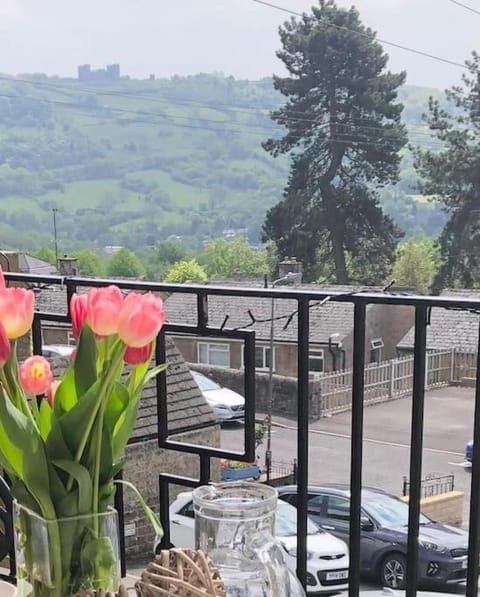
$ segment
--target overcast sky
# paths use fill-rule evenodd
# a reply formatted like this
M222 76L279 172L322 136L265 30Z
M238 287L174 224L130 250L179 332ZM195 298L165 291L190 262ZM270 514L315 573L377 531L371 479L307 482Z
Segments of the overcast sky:
M141 78L153 73L160 77L218 71L240 78L256 79L282 70L274 52L279 48L277 29L287 15L249 0L0 0L0 71L6 73L44 72L54 74L75 76L77 64L89 63L98 68L108 63L119 62L123 74ZM462 63L474 48L479 49L480 17L446 0L338 0L344 6L356 5L364 22L378 32L380 38L406 45ZM385 46L391 58L390 69L407 69L409 83L443 88L457 82L462 74L461 69ZM275 3L297 11L307 10L314 0L270 0ZM480 0L462 0L467 4L480 10Z

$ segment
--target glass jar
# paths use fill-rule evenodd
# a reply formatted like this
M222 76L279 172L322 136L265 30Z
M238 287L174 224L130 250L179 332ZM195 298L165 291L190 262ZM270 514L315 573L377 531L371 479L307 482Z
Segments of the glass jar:
M303 597L305 593L296 576L288 569L283 556L283 549L274 536L274 530L277 494L274 488L259 483L247 482L228 482L199 487L192 492L195 512L195 536L196 548L205 551L218 568L226 589L227 597Z

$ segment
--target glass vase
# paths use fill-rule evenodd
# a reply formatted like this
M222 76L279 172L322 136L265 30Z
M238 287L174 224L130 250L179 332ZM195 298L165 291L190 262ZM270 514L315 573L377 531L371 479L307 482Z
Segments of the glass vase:
M225 585L227 597L304 597L305 593L296 576L288 569L283 556L283 549L274 536L274 530L277 495L275 488L258 483L238 481L222 483L199 487L192 492L195 512L195 536L196 548L206 552L216 566Z
M18 503L14 502L15 547L16 561L18 597L73 597L80 589L91 589L109 591L117 591L120 584L120 562L118 516L116 510L110 508L104 513L84 515L48 520Z

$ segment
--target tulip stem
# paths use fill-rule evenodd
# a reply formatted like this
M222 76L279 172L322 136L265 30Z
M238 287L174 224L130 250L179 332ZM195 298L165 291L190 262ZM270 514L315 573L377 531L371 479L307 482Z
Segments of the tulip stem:
M106 391L110 386L117 371L118 366L123 358L126 346L120 344L120 348L110 362L108 370L103 379L99 392L99 398L94 409L92 409L79 445L75 455L75 461L80 462L99 411L101 407L102 403L106 401L105 397ZM66 487L67 491L71 491L73 484L74 478L69 476Z
M93 500L92 504L93 518L93 524L94 534L98 539L99 533L99 522L98 518L99 504L99 490L100 478L101 456L102 437L103 429L104 416L106 405L106 401L103 400L96 423L97 424L96 433L95 451L94 455L93 484Z

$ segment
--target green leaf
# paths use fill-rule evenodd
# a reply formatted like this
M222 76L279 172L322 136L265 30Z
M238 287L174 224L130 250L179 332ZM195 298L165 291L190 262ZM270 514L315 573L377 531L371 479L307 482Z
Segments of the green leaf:
M117 479L115 483L123 485L129 488L135 495L139 503L152 526L156 535L155 540L155 545L159 543L163 536L163 529L159 518L152 509L148 506L143 497L136 487L131 482L124 480Z
M127 408L130 397L128 391L124 385L119 382L115 382L113 386L106 405L105 414L105 422L112 436L117 421L122 413Z
M91 579L93 583L93 588L104 587L110 587L112 580L115 576L117 568L117 561L111 541L109 537L100 537L98 538L89 540L82 549L80 560L83 576Z
M75 376L73 367L70 367L65 374L55 394L54 405L54 410L56 417L58 417L71 410L78 400L75 383Z
M111 474L113 466L112 439L111 435L107 426L104 423L102 430L101 452L100 461L100 465L99 478L100 484L103 484L110 480L111 480Z
M158 365L148 370L148 372L146 373L143 385L144 386L150 381L154 378L160 373L164 371L169 367L168 363L164 363L159 365ZM140 388L137 388L137 392L138 390Z
M91 511L93 490L92 481L88 470L83 466L73 460L53 460L52 464L56 467L67 473L77 481L78 491L78 513L83 514Z
M74 366L76 395L79 397L83 396L97 380L97 358L98 354L95 336L90 326L86 324L82 329L78 343L77 352L74 361Z
M52 422L53 410L46 399L41 400L37 422L39 429L40 434L43 440L45 441L49 434L52 426Z

